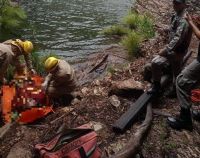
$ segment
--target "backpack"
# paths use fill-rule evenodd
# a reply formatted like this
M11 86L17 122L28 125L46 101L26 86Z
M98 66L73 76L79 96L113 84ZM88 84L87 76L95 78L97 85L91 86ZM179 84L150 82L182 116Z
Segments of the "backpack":
M52 139L46 143L42 144L39 144L35 145L36 152L37 152L40 158L100 158L101 156L101 152L99 148L97 146L97 134L90 127L89 129L87 124L78 128L72 129L68 129L64 130L58 134Z

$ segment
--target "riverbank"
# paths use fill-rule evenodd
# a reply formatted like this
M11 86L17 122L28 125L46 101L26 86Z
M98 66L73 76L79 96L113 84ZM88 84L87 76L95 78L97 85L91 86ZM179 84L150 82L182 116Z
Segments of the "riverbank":
M143 81L142 76L143 66L152 59L159 49L163 47L165 42L165 35L157 31L155 38L144 42L141 47L142 47L143 56L135 59L131 62L127 61L126 51L120 45L114 45L107 49L91 56L86 63L81 63L75 66L78 75L80 86L77 90L79 94L79 98L76 98L69 107L60 107L56 109L54 113L48 116L35 125L31 125L27 126L23 125L14 125L11 131L9 131L0 143L0 154L3 158L8 155L17 157L17 154L22 154L18 157L33 157L33 146L38 143L46 141L58 131L63 124L70 128L79 126L86 123L98 124L103 129L98 132L99 136L98 145L109 155L115 153L121 149L128 141L137 128L141 121L139 121L129 130L124 135L117 135L113 132L111 127L115 120L119 118L130 106L138 97L132 98L117 97L110 96L110 91L115 84L125 80L131 79L140 83L142 88L147 87L147 83ZM141 149L141 155L148 158L175 157L189 157L187 158L198 157L200 154L200 142L199 138L200 134L199 123L194 122L195 131L191 132L184 131L182 132L175 131L167 127L166 122L166 118L162 116L158 116L154 115L153 123L150 132ZM167 0L148 0L144 1L138 1L136 8L139 12L149 12L155 19L155 23L160 26L169 22L172 11L171 3ZM158 103L154 105L154 109L166 113L175 114L179 110L177 99L168 99L163 97ZM197 52L197 40L194 38L192 42L191 49ZM119 63L114 62L117 60Z

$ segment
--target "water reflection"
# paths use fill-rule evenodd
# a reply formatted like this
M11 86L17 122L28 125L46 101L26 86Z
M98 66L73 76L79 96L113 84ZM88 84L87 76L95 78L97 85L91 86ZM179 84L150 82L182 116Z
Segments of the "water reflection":
M24 30L24 38L31 39L37 44L38 44L40 49L46 51L55 52L61 55L74 58L80 58L84 57L89 53L106 46L107 40L97 33L105 27L113 24L119 21L122 16L126 14L128 9L131 5L132 0L37 0L27 1L23 0L22 3L23 6L28 13L29 17L28 19L31 27Z

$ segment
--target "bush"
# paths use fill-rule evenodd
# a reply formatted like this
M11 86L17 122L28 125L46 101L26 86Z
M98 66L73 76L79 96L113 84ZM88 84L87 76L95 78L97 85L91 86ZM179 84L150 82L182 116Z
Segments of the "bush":
M27 17L24 11L20 8L18 7L7 6L3 7L3 8L1 12L2 13L0 21L1 25L4 29L12 31L13 29L17 29L21 28L24 21Z
M145 15L141 15L137 13L133 12L134 13L130 12L129 13L128 15L124 17L123 22L128 27L133 30L136 30L134 31L140 32L140 34L144 36L145 40L146 39L153 37L155 34L154 26L153 25L153 21L150 17L150 16Z
M127 28L122 26L123 25L115 25L104 29L101 33L107 36L114 36L112 35L122 36L128 34L130 31L131 30Z
M123 18L123 23L131 29L137 29L138 25L138 24L140 21L141 20L139 15L135 13L129 12L128 15Z
M140 22L138 26L138 32L139 30L140 34L143 34L144 38L147 39L151 38L155 36L155 32L154 28L153 21L151 18L146 15L144 15L141 22Z
M27 17L25 12L21 8L17 6L13 6L10 4L10 0L0 0L0 35L1 33L0 40L2 41L6 40L9 38L16 38L16 35L19 39L20 35L19 30L25 26L25 21Z
M143 39L142 35L134 31L133 30L130 34L123 38L121 42L123 46L127 49L130 57L135 56L133 57L138 57L140 54L140 44Z

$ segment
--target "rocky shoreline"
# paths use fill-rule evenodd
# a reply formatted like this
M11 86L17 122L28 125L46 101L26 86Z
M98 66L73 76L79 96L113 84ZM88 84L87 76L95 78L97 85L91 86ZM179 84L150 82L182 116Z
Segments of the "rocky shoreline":
M115 134L112 130L112 123L124 113L137 98L130 98L111 95L110 92L117 83L129 80L141 83L140 88L143 89L148 87L148 83L144 82L142 76L143 67L147 61L151 60L158 50L164 46L165 40L165 35L157 29L156 37L142 43L141 48L143 56L135 59L131 62L127 61L126 51L120 45L114 45L102 52L91 55L91 58L85 63L80 63L75 66L79 79L80 86L77 90L79 94L79 98L76 98L69 107L62 107L56 108L55 113L48 116L35 125L13 125L12 130L8 132L0 142L0 157L14 157L18 158L27 157L33 157L33 146L40 142L44 142L53 136L63 125L70 128L79 126L86 123L90 123L99 127L99 139L98 143L101 149L109 156L119 151L128 142L130 138L135 132L142 119L140 117L138 122L134 124L132 128L122 135ZM164 116L154 115L153 123L150 131L140 150L139 157L157 158L167 157L174 158L185 157L190 158L195 157L199 157L200 153L200 131L199 124L195 121L195 130L192 132L182 131L184 132L179 132L169 129L166 125ZM134 9L141 13L145 12L151 15L155 20L155 26L161 26L168 23L172 12L171 1L167 0L137 0L137 2ZM177 99L168 99L164 97L152 107L156 110L165 113L175 114L179 107L178 104ZM191 49L196 52L197 50L197 40L193 38ZM198 0L192 0L192 4L199 4ZM196 56L194 53L192 57Z

